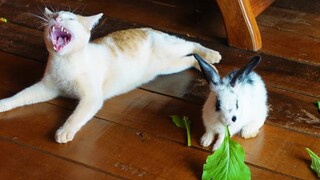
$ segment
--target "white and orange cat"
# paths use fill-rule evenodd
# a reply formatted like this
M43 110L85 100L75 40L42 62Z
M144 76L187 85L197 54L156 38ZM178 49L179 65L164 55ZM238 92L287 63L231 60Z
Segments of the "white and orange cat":
M57 130L55 138L58 143L65 143L72 140L81 127L87 123L97 112L102 107L104 100L120 94L125 93L139 86L152 80L159 75L175 73L197 65L197 63L193 56L188 56L188 54L197 53L212 63L216 63L220 61L221 57L218 52L204 47L197 43L191 42L148 28L144 28L124 30L112 33L99 39L89 42L91 31L103 14L84 17L67 11L52 12L46 8L45 11L46 20L44 32L44 38L47 49L49 52L49 56L44 76L39 82L9 98L0 100L0 112L7 111L20 106L27 105L50 100L60 95L80 99L79 103L72 115L68 118L62 127Z

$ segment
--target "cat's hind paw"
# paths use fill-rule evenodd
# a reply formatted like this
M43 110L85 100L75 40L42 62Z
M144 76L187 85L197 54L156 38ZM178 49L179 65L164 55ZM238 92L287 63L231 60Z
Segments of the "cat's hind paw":
M206 59L210 64L219 63L222 57L221 56L219 52L217 51L211 50L205 54L204 59Z
M57 130L55 137L56 142L61 143L66 143L73 140L74 137L77 131L71 128L67 128L61 127L61 128Z

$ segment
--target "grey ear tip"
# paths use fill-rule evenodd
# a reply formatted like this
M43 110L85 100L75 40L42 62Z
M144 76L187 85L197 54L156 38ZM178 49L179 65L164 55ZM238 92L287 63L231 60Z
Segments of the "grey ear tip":
M262 58L261 55L257 55L255 56L250 60L252 61L256 61L258 64L260 62Z

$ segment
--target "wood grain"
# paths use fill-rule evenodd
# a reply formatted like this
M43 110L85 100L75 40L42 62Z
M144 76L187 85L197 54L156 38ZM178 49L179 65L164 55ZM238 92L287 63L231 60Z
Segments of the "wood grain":
M261 51L268 54L274 54L278 56L296 60L303 63L315 64L313 65L320 66L320 59L317 52L320 50L319 46L320 38L320 24L318 20L319 16L314 14L308 13L304 13L280 8L270 7L257 19L258 23L261 27L260 28L264 42L264 46ZM284 46L284 42L293 42L291 43L286 43Z
M276 0L273 5L273 6L277 7L281 7L282 8L294 10L300 12L312 13L315 14L320 15L320 2L317 0L308 0L304 1L298 0Z
M201 117L201 107L208 93L208 87L198 70L188 70L174 75L162 76L138 89L106 101L103 107L91 122L82 128L73 142L64 145L55 143L53 134L72 112L77 104L76 100L59 98L49 102L20 108L0 114L0 177L17 179L29 177L33 179L41 177L45 179L59 178L64 179L86 179L90 178L105 179L115 178L126 179L197 179L201 177L202 166L207 156L211 153L209 148L200 148L199 139L204 132ZM320 124L319 115L313 102L320 98L319 92L320 72L318 57L317 41L319 33L316 28L309 28L318 26L317 1L311 0L312 6L305 6L309 1L296 1L276 0L270 8L258 16L258 22L262 29L261 35L267 46L259 52L263 60L256 70L264 79L268 87L270 110L270 114L258 137L246 141L238 136L233 137L244 147L246 154L246 161L252 172L252 179L316 179L316 175L309 169L310 159L304 148L308 147L317 153L320 152ZM47 55L42 38L42 30L36 18L27 13L41 14L44 5L66 10L79 8L76 12L87 15L104 12L105 16L94 31L93 38L118 30L134 27L150 26L200 43L221 53L224 59L217 66L222 76L234 69L241 67L256 53L249 52L228 47L223 40L225 36L218 9L215 1L150 0L62 1L43 4L42 0L13 0L0 2L1 17L7 18L10 23L0 23L0 98L7 97L40 80L44 71ZM185 132L174 125L168 116L172 114L187 115L193 120L191 132L193 147L189 148L185 146L186 141Z
M254 16L256 17L258 16L270 6L275 0L250 0L250 5L252 9Z
M90 178L99 179L119 179L119 177L106 173L97 171L97 170L66 160L57 157L51 154L47 154L46 152L41 152L41 150L34 149L34 147L29 147L26 145L18 144L13 142L9 139L3 139L1 136L0 141L0 167L0 175L2 179L67 179L92 179Z
M128 178L141 178L152 179L156 178L175 179L179 178L198 179L201 175L202 165L206 157L209 153L198 149L184 147L186 145L167 140L156 134L151 134L139 129L132 128L118 124L99 119L94 119L83 128L74 141L66 145L59 145L54 142L52 136L57 127L70 113L56 106L45 104L39 104L32 107L26 107L18 109L3 115L0 122L0 136L26 146L31 146L42 152L74 162L78 164L83 164L104 173L117 175ZM250 165L251 170L254 177L271 177L286 178L286 176L282 176L277 173L263 170ZM36 117L33 111L37 108ZM175 126L170 126L178 132ZM27 128L28 124L33 128Z
M38 148L50 154L56 154L67 159L96 168L106 173L116 174L130 178L141 176L148 178L172 178L185 177L193 179L200 176L202 165L208 153L196 148L185 148L184 132L179 130L172 124L167 126L165 131L159 132L166 117L160 116L154 117L153 113L167 114L161 107L147 110L141 106L128 105L126 113L119 114L115 115L120 119L115 123L101 119L94 119L87 124L78 134L75 140L66 145L58 145L53 140L53 134L55 130L64 120L70 113L63 110L56 106L41 103L36 105L17 109L2 115L0 136L10 139L14 137L14 142L25 144ZM320 139L293 132L289 132L281 128L266 125L259 136L254 139L246 141L236 137L236 140L242 144L246 151L249 164L258 164L262 167L270 170L266 171L257 171L256 177L266 174L274 176L278 174L269 173L273 171L285 174L289 177L311 178L313 175L305 162L297 157L307 159L307 154L297 154L303 151L298 148L297 143L302 143L301 146L307 146L317 151L320 149L315 144L319 143ZM273 161L278 157L270 157L274 146L282 148L282 155L287 161L281 162L283 167L279 172L276 160L273 165L267 162ZM159 130L155 131L149 126L142 127L140 124L149 119L154 122L154 126ZM122 125L126 119L132 121L142 128L133 128L127 125ZM139 111L150 112L141 118L136 112L133 116L139 120L133 119L131 112ZM167 139L168 132L173 132L181 136L174 136L175 141ZM286 142L290 142L284 146L282 141L278 140L286 136ZM265 156L260 156L261 149L271 149L265 152ZM292 168L291 164L295 164L298 171ZM261 164L263 157L266 158L265 163ZM254 175L255 173L255 168L250 166ZM290 150L294 147L298 149L294 152ZM27 128L27 124L32 125L33 128ZM193 129L193 134L197 134L197 130ZM113 111L119 107L115 107L109 110ZM252 144L259 144L259 146L252 146ZM184 103L181 108L186 108ZM198 121L193 121L194 125ZM197 148L197 143L193 142ZM189 163L191 166L184 165Z
M319 19L318 21L319 16L311 13L304 13L286 9L274 7L270 7L262 14L257 18L258 24L261 26L267 27L275 29L284 31L285 32L289 32L315 38L320 38L320 24Z
M71 10L83 15L92 15L100 12L104 13L104 17L108 17L107 23L110 23L109 19L117 18L132 23L138 23L142 26L146 26L155 28L159 28L168 31L178 33L182 33L187 36L210 40L214 40L217 37L225 38L225 30L223 24L223 19L215 1L182 1L184 2L172 1L168 2L163 0L152 1L142 0L120 0L94 1L84 0L80 2L78 1L74 1L62 0L58 2L53 1L45 3L41 0L34 0L30 1L26 0L14 0L4 3L0 8L0 10L9 21L10 22L37 29L41 24L39 19L30 15L29 13L43 16L42 12L45 6L49 8L64 10ZM111 29L114 26L110 25ZM29 6L31 2L33 5Z

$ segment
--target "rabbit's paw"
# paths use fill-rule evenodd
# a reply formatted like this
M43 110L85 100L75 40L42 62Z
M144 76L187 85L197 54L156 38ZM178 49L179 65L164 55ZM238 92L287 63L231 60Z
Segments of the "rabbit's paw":
M66 143L73 140L74 137L77 131L77 130L73 129L75 128L66 127L62 126L64 127L59 128L57 131L55 136L56 142L61 143Z
M221 145L222 144L224 139L224 135L223 134L219 134L218 137L218 138L213 146L213 151L217 150Z
M215 135L211 132L207 132L202 136L201 141L201 146L206 147L207 147L212 143L214 136Z
M241 136L245 139L253 138L257 136L259 132L259 128L247 126L248 127L244 127L241 132Z

